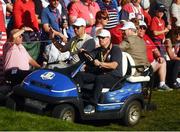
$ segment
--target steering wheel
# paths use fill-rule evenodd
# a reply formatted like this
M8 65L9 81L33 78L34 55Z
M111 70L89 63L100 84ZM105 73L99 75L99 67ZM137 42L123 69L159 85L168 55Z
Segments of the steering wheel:
M94 65L94 57L88 52L83 50L84 51L82 51L79 53L79 57L81 61L85 61L86 64Z

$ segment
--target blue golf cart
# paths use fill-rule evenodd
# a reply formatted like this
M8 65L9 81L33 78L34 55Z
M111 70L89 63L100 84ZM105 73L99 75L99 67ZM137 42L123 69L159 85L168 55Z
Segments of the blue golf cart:
M126 126L132 126L138 123L140 119L142 111L145 107L146 97L150 98L151 90L147 85L150 81L150 74L142 76L135 77L134 74L136 69L131 66L135 64L134 61L128 53L123 53L123 71L124 77L120 80L111 88L103 88L100 100L98 104L95 104L95 112L87 112L85 109L86 106L91 103L89 100L89 96L87 96L90 92L94 84L89 84L83 88L79 87L78 83L74 81L74 78L78 72L83 68L84 62L80 62L74 65L70 66L66 68L59 68L59 64L50 64L45 68L37 70L28 75L21 84L13 88L13 92L8 98L6 102L6 106L11 109L16 110L23 110L26 106L35 107L39 109L44 113L48 112L53 117L68 121L72 121L73 122L80 119L83 120L121 119ZM91 56L86 52L83 53L83 55L88 61L92 61ZM150 101L150 99L147 100Z

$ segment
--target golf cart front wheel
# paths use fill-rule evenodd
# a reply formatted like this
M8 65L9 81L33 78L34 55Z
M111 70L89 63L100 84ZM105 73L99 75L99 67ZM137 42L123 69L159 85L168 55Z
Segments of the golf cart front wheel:
M123 123L127 126L132 126L136 125L139 121L141 116L142 108L141 103L138 101L132 101L127 107L125 111L123 119Z
M24 108L24 98L20 97L16 97L12 98L13 97L8 97L8 99L6 101L6 107L10 109L15 111L16 110L23 110Z
M6 107L14 111L16 110L17 104L15 100L11 98L8 98L6 101Z
M74 122L75 120L75 111L73 107L71 105L67 104L64 104L56 106L55 107L52 112L52 116L56 118L58 118L65 121Z

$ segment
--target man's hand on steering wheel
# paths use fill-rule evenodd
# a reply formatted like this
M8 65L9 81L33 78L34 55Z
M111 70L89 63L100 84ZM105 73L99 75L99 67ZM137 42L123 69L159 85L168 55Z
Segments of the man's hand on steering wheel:
M79 57L81 61L85 61L87 65L88 64L94 65L94 58L89 52L85 50L81 50L81 52L79 52Z
M101 62L97 59L94 60L94 65L99 67L100 65L101 67Z

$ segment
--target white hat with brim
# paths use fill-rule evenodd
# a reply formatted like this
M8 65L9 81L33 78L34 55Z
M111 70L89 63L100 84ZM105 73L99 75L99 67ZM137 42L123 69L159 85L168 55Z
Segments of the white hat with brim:
M78 26L80 27L81 26L86 26L86 21L82 18L77 18L76 21L71 25Z
M135 29L136 31L136 28L133 22L125 22L122 28L119 29L123 30L130 29Z
M147 25L144 21L140 20L139 22L139 26L145 26L147 29Z
M97 36L98 37L111 37L111 35L109 31L105 29L102 29Z

